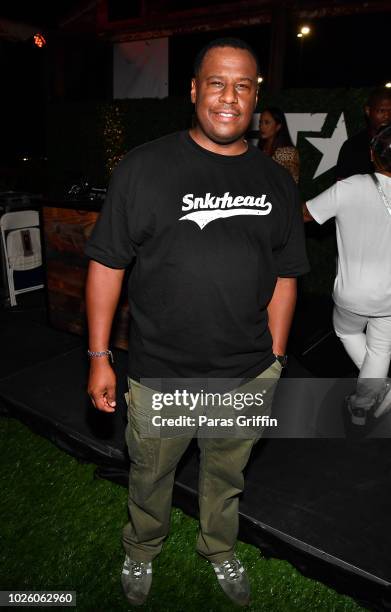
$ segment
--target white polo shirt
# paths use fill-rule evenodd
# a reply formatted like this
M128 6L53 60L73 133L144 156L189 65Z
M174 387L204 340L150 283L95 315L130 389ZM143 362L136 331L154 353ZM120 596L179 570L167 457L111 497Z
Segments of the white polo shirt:
M338 270L334 285L333 298L336 305L358 314L377 316L391 316L391 217L384 204L370 175L356 175L340 181L307 203L308 210L316 221L320 224L335 216L338 251ZM379 173L376 174L387 197L391 204L391 178Z

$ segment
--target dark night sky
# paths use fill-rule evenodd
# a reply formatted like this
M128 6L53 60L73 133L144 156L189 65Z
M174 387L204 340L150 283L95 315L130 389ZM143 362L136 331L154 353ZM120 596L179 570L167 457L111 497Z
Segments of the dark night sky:
M324 18L311 22L312 35L302 42L302 53L300 65L300 41L296 36L296 25L292 24L288 32L284 87L362 87L382 85L391 78L389 43L390 12L334 18ZM0 67L2 75L5 107L0 127L2 131L3 142L7 142L0 155L44 154L45 130L45 109L47 101L46 75L48 49L40 50L34 47L30 41L18 43L0 40ZM226 31L173 36L170 41L170 61L169 72L170 94L188 96L192 62L197 50L207 41L220 35L237 35L248 41L258 54L267 86L267 71L270 40L270 25ZM3 2L0 8L1 16L20 21L54 28L61 16L67 15L80 2L60 0L50 3L13 0L12 4ZM88 73L88 87L75 89L67 95L69 100L89 97L107 98L101 64L99 58L84 68Z
M382 85L391 79L390 48L389 42L391 14L387 12L334 18L324 18L308 22L312 30L311 35L302 41L296 37L297 27L294 23L288 30L284 83L284 88L299 87L369 87ZM191 60L197 48L216 35L208 33L172 37L170 44L170 53L172 60L170 64L170 92L180 96L188 91L187 83L191 77ZM263 75L267 79L268 60L270 40L270 25L259 26L221 32L219 35L235 35L243 38L252 45L259 58Z
M47 0L2 0L0 7L0 16L12 20L39 26L53 27L57 25L59 20L73 10L80 4L80 0L53 0L48 2Z

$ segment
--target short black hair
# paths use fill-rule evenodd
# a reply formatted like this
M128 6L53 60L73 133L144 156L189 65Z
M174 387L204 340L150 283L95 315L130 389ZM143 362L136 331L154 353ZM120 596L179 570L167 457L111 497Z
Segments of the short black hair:
M217 48L228 47L236 49L241 49L246 51L250 53L254 60L256 64L257 70L258 75L260 71L259 61L253 49L248 43L241 39L232 37L221 37L213 40L206 44L197 54L194 63L193 68L194 72L194 76L197 76L201 68L204 59L207 53L212 49Z
M387 99L387 100L391 100L391 88L381 87L380 87L371 91L368 97L366 105L372 108L373 107L381 101Z

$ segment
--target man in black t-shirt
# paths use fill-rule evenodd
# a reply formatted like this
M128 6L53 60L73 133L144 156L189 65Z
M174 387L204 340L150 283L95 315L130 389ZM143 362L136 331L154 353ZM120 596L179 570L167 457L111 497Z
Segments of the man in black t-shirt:
M336 169L336 179L341 180L357 174L370 174L374 172L374 167L371 160L370 149L370 142L373 137L381 126L384 126L391 122L391 89L385 88L378 88L372 91L364 108L367 127L344 142L339 153Z
M296 186L288 172L244 140L257 100L258 62L248 45L236 39L219 39L206 46L197 57L191 93L198 121L189 131L172 134L132 150L119 164L113 174L105 204L86 249L90 261L86 292L91 364L88 392L97 409L109 413L115 410L115 375L109 362L109 334L126 267L133 263L129 281L130 330L129 349L129 423L126 434L131 462L129 488L129 523L124 527L123 541L126 554L121 581L127 598L133 606L144 603L152 581L152 561L160 551L168 530L175 469L190 440L189 436L143 436L143 428L152 421L154 388L146 379L170 381L236 379L244 386L259 378L267 390L267 380L277 380L280 374L296 299L296 277L308 271L300 202ZM243 489L243 471L257 438L205 437L197 431L201 455L199 484L200 532L196 550L211 562L223 591L237 604L246 605L251 597L246 572L233 552L238 530L238 496Z

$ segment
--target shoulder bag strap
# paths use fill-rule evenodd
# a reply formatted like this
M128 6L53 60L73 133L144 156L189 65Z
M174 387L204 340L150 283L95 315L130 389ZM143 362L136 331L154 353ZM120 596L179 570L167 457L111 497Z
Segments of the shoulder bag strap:
M386 208L391 217L391 204L386 195L377 176L374 173L370 175L383 202Z

